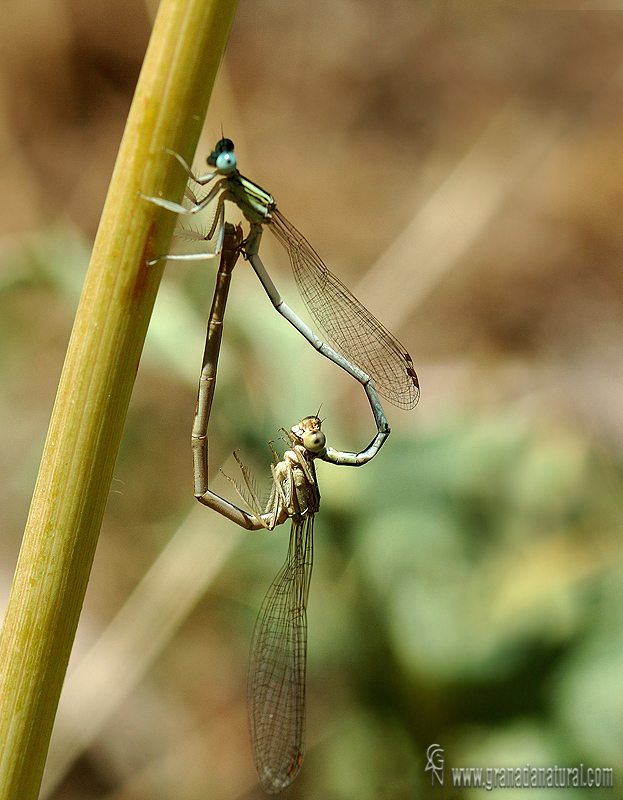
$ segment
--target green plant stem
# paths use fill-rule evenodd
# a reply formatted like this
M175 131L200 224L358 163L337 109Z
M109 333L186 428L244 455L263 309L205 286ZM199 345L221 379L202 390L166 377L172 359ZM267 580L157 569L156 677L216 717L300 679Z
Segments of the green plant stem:
M186 177L175 161L162 153L165 146L178 151L191 162L235 11L236 0L162 0L118 156L65 361L0 641L0 800L31 800L37 796L59 697L88 580L134 380L164 263L149 266L149 259L168 250L175 216L139 198L137 192L181 200Z

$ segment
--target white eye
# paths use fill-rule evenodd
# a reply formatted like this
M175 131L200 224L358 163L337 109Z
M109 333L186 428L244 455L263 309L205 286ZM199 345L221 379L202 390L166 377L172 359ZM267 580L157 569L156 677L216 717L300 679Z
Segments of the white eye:
M233 152L229 151L224 151L217 156L215 164L217 171L222 174L229 174L236 170L237 160Z
M326 441L325 435L320 431L315 430L307 433L303 436L303 445L305 449L312 453L319 453L324 449Z

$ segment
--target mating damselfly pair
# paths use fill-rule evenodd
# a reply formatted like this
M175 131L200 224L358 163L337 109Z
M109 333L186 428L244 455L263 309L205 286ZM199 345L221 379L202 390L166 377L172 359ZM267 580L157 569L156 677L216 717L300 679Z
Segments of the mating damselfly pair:
M378 393L399 407L412 409L419 397L419 384L408 352L327 268L311 245L279 212L271 195L239 173L232 140L221 138L207 160L213 171L196 176L179 154L168 150L198 187L214 186L201 198L188 186L186 206L159 197L142 197L178 215L194 215L216 202L215 217L205 239L215 241L214 251L165 257L188 260L221 257L210 315L192 441L196 498L247 530L272 529L290 518L291 532L287 559L264 599L253 633L248 684L248 702L252 745L260 782L268 793L276 793L288 786L299 771L304 753L306 644L306 610L313 559L313 524L320 500L314 464L315 458L339 465L359 466L373 459L391 433ZM247 471L241 463L244 489L232 482L249 507L247 512L209 490L207 477L208 425L215 384L224 316L232 271L240 254L250 263L277 311L320 353L346 371L364 387L378 430L368 447L357 453L328 448L318 415L307 417L284 433L290 446L281 461L273 449L272 484L269 499L263 510ZM269 228L287 251L301 297L332 346L325 344L283 301L258 254L264 225ZM225 221L225 201L236 203L250 226L248 235Z

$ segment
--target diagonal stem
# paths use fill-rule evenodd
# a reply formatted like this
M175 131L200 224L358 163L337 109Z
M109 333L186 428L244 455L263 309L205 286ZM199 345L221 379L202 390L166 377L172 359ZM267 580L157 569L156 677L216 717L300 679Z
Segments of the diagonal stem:
M162 151L166 145L191 160L235 12L236 0L162 0L118 156L67 353L0 640L0 800L33 800L37 796L57 704L86 588L133 384L163 266L147 264L155 256L167 251L175 217L140 199L137 192L181 198L186 176L171 168Z

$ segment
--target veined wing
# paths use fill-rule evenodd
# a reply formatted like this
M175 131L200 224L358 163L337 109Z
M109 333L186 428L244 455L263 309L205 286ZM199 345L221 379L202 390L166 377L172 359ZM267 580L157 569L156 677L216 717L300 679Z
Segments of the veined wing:
M251 735L256 766L264 789L269 793L278 793L291 783L301 766L304 752L305 704L305 681L307 630L306 610L313 560L313 528L314 516L310 515L298 523L293 521L287 559L265 597L253 632L248 683L248 701Z
M395 337L361 304L341 281L331 273L311 245L279 211L274 208L268 226L288 252L296 281L302 298L329 341L335 348L372 378L378 393L399 407L410 409L416 404L419 397L419 385L410 355Z

